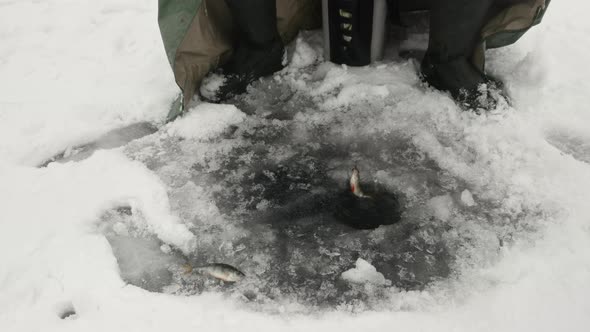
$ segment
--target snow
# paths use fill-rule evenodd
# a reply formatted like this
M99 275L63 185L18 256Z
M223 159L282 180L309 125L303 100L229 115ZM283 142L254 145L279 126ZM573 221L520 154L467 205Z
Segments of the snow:
M431 209L432 215L440 220L445 221L452 217L453 207L453 202L452 198L448 195L443 195L441 196L433 197L428 203L429 208Z
M514 46L490 52L487 68L506 82L512 102L482 116L460 111L447 95L420 85L415 61L396 58L361 69L320 63L321 47L316 34L303 34L296 44L290 66L267 81L258 82L237 106L198 104L186 116L166 126L162 123L177 92L157 29L155 4L136 0L48 1L3 1L0 5L0 306L0 328L4 331L143 331L212 329L219 330L343 331L397 329L408 331L585 331L590 323L586 310L590 305L590 211L590 159L588 129L587 33L590 24L581 16L589 6L584 1L553 2L543 22ZM297 227L312 227L318 218L306 216L284 221L290 235L254 222L271 216L274 208L297 195L320 194L330 183L346 179L350 164L357 164L365 174L403 196L408 224L354 233L343 229L340 236L322 237L326 229L297 234ZM141 121L161 126L158 132L119 147L105 146L84 160L37 166L60 152L75 158L76 149L114 130ZM233 288L179 278L177 270L186 260L213 259L244 268L249 280ZM345 285L327 282L344 277L375 282L391 281L392 286L348 288L337 302L314 307L301 299L328 298ZM321 175L313 185L303 180L310 174ZM291 293L278 292L282 284L297 289ZM396 267L384 263L385 258L396 261ZM308 247L296 244L317 239Z
M473 197L471 193L468 189L465 189L461 194L460 199L463 204L468 207L471 207L476 205L476 204Z
M3 125L0 135L1 142L22 141L24 145L16 144L1 144L0 149L4 161L24 165L35 165L70 146L91 141L109 130L140 121L161 122L177 92L166 58L156 22L157 14L153 4L127 0L88 2L50 0L41 3L34 1L3 1L0 5L0 25L2 45L0 52L0 115Z
M353 283L357 283L361 284L368 283L380 286L387 286L391 285L391 281L387 280L383 275L384 274L378 272L375 267L365 260L358 258L355 264L355 268L349 270L342 273L341 278Z
M217 99L216 95L218 90L224 84L226 77L218 73L211 73L205 77L200 87L200 91L201 95L210 100L215 100Z
M290 68L299 69L304 68L310 66L316 62L318 58L318 52L308 43L300 36L294 42L295 46L289 66Z
M232 105L202 103L189 110L186 115L179 119L168 125L168 134L186 138L205 140L216 137L220 134L227 128L232 125L236 125L244 121L247 116L245 114Z

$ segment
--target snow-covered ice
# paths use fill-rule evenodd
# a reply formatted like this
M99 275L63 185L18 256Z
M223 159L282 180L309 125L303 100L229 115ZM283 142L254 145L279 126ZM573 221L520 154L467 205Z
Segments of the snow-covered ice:
M553 2L543 22L514 46L489 52L488 71L505 80L512 102L482 116L460 111L448 96L420 84L416 61L397 58L395 46L386 51L386 61L362 69L322 63L321 33L305 33L292 45L290 65L282 72L254 84L247 95L234 99L235 106L196 103L185 117L163 125L169 106L178 94L160 41L155 3L128 0L82 1L0 1L0 290L0 328L4 331L103 331L220 330L343 331L399 329L406 331L585 331L590 324L590 226L590 159L588 71L585 63L589 25L582 15L590 6L583 1ZM401 223L364 232L335 223L330 209L334 202L333 192L344 186L351 165L358 164L366 181L375 181L399 195L405 208ZM184 264L228 263L246 272L245 281L232 286L185 273ZM148 123L134 135L119 136L107 134L136 123ZM402 48L424 47L423 33L402 44ZM358 284L344 280L353 273L354 279L379 282ZM64 163L49 162L55 156Z

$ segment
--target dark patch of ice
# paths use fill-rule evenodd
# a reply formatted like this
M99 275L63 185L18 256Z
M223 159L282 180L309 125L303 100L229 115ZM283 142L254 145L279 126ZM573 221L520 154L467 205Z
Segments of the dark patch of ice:
M217 138L202 141L157 134L129 143L124 150L128 157L143 163L161 178L167 187L172 209L197 237L196 249L185 258L174 250L167 256L170 261L153 263L147 256L145 264L165 266L170 275L171 285L158 284L165 292L184 295L198 294L205 291L224 291L259 309L277 311L277 303L300 302L310 313L318 308L350 306L360 310L385 307L396 294L394 288L351 284L340 279L341 273L354 267L358 257L368 261L398 290L424 290L450 279L457 270L485 265L496 259L501 245L509 245L514 234L535 225L539 211L533 206L524 206L517 213L504 206L497 194L478 198L477 206L470 207L460 202L461 192L468 187L464 179L450 173L416 145L413 135L423 132L434 132L437 143L455 150L469 162L475 158L468 146L461 145L462 126L430 119L436 113L399 112L399 108L420 107L418 99L425 98L409 79L396 87L397 94L388 99L360 100L335 109L322 109L324 101L339 94L340 87L318 96L307 90L291 88L287 72L280 77L261 80L251 86L248 93L229 101L249 115L244 122L230 128ZM359 230L340 223L332 216L354 164L361 169L363 181L375 182L400 198L404 211L400 223L371 230ZM194 266L210 263L225 263L237 267L247 275L246 279L233 285L186 273L182 266L186 261ZM314 84L312 70L297 75L307 75L306 84ZM115 256L124 255L128 249L115 251ZM431 211L444 204L443 211ZM155 273L144 278L160 278ZM402 65L400 74L408 74ZM433 105L441 100L428 100Z
M431 283L449 276L453 259L445 241L446 231L452 228L447 222L426 218L425 203L431 196L452 191L458 184L415 148L407 138L396 134L368 135L361 132L350 138L342 137L333 128L303 124L294 118L314 103L299 96L292 96L285 102L272 103L275 95L255 86L251 94L234 101L251 115L245 124L210 142L200 142L164 137L143 140L127 146L127 155L142 161L169 185L171 199L195 195L196 199L211 201L221 214L222 224L200 219L198 211L190 211L190 206L182 204L176 213L184 218L199 239L196 250L186 259L193 265L215 262L228 263L247 273L246 280L233 286L185 275L179 267L173 273L176 294L196 294L206 290L229 290L233 293L243 294L249 303L264 305L293 299L310 307L332 307L347 303L374 304L387 297L387 287L377 287L371 290L342 281L340 274L353 267L358 257L369 261L398 288L422 290ZM351 168L356 163L363 171L365 181L378 181L375 174L381 172L394 181L380 184L398 194L406 208L402 221L398 224L371 230L357 230L335 220L333 214L340 192L344 190ZM412 198L407 198L401 185L413 185L417 191ZM284 95L285 86L275 85L273 89ZM148 146L152 154L141 153Z
M564 153L571 155L574 158L578 160L586 163L590 163L590 139L586 137L580 137L568 132L555 130L551 132L547 135L546 140L552 145Z
M110 131L94 141L83 145L69 148L46 161L42 163L39 167L44 167L53 162L65 163L71 161L80 161L86 159L92 155L95 151L105 149L111 149L123 146L136 139L152 134L157 131L157 127L152 124L145 122L137 123Z

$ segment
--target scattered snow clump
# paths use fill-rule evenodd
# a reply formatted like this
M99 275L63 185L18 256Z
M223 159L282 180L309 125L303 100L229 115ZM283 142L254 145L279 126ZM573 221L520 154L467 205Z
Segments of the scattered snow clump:
M217 136L223 132L227 127L243 122L247 118L245 114L232 105L202 103L191 109L187 115L171 123L168 128L168 134L182 137L187 139L208 140Z
M309 66L315 63L317 59L317 54L313 48L305 41L301 38L296 39L296 46L291 60L290 67L293 68L304 68Z
M358 258L355 264L355 268L343 272L341 276L343 280L348 281L352 283L363 284L368 283L376 285L385 286L390 286L392 281L385 279L384 275L376 270L376 268L366 261L360 258Z
M225 76L216 73L212 73L203 79L202 83L200 87L200 92L202 96L211 100L215 100L217 92L224 83L226 79Z
M452 215L453 201L450 195L443 195L441 196L437 196L430 199L427 204L433 216L443 221L447 221Z
M466 189L461 193L461 201L465 206L470 207L475 206L476 204L470 191Z

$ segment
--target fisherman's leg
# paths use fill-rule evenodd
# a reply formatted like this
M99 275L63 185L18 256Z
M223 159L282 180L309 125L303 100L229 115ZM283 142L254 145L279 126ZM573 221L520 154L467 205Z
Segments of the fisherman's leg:
M231 12L235 28L235 37L234 54L227 64L222 67L224 81L218 88L212 91L207 91L207 83L202 86L201 93L205 98L215 101L221 101L244 92L249 84L261 77L269 75L283 68L282 62L284 53L284 46L277 30L276 7L276 0L225 0Z
M425 79L429 84L438 89L448 91L456 100L477 107L479 99L478 87L482 84L494 84L491 80L471 63L470 59L482 28L491 14L493 0L432 0L430 14L430 33L428 49L422 63L422 72Z
M512 6L520 4L522 4L532 1L530 0L494 0L492 1L492 5L490 9L489 18L494 17L505 9Z

